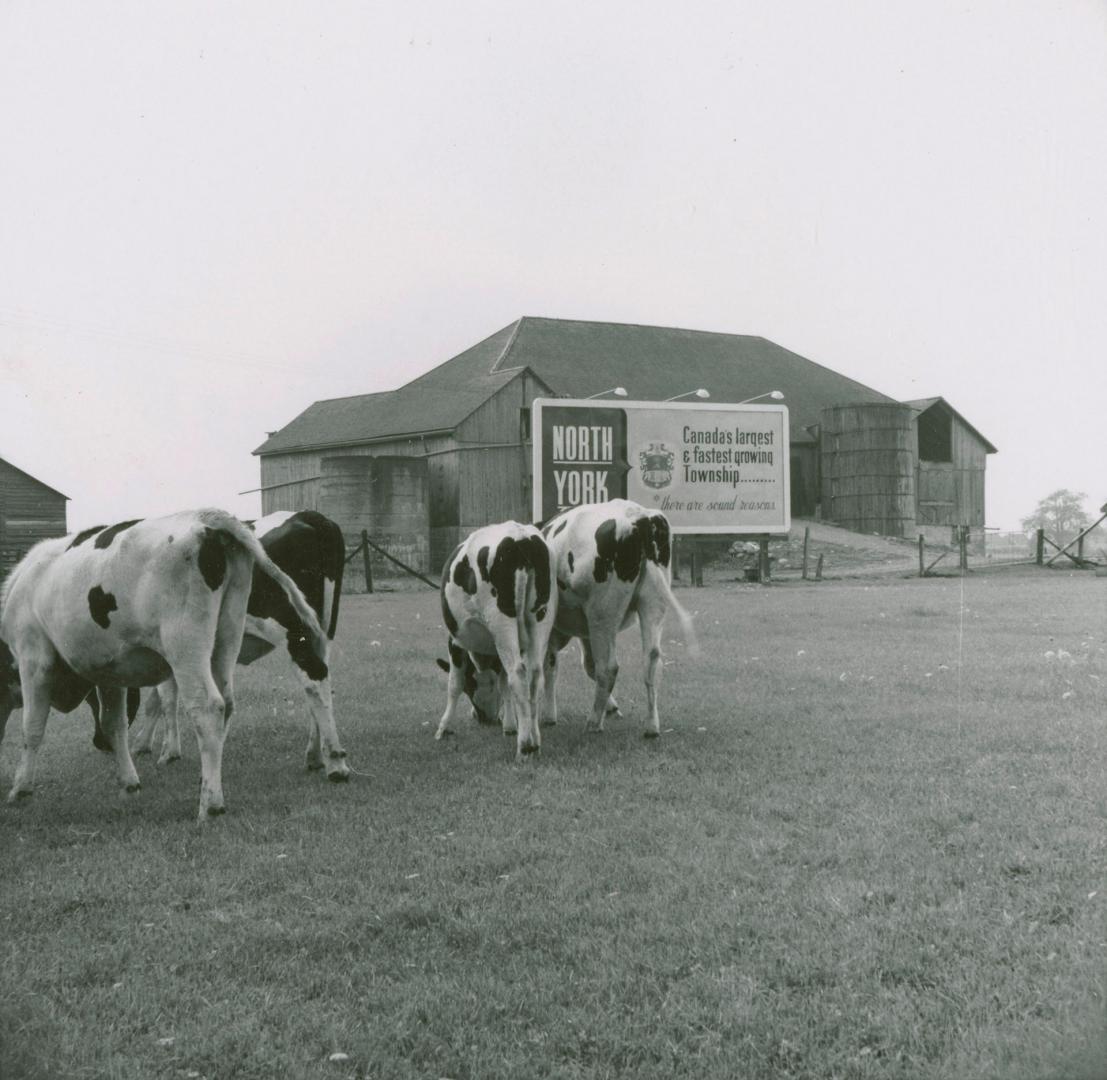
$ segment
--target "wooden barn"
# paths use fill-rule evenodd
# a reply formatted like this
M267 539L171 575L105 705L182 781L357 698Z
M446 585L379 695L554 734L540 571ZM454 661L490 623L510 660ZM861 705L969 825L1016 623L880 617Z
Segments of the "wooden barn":
M659 400L704 386L714 402L740 402L776 389L784 392L790 418L792 514L797 517L821 516L852 528L914 537L916 525L941 526L983 523L983 461L995 449L940 398L904 404L760 337L635 325L524 317L395 391L318 401L259 446L263 514L280 509L315 508L339 521L352 544L363 529L405 562L434 573L460 538L481 524L511 518L529 521L531 488L530 404L536 396L588 397L622 385L631 399ZM866 503L846 499L842 484L850 466L836 430L835 483L828 483L822 463L831 440L822 433L835 408L872 406L874 424L883 407L894 407L904 457L870 483L894 488L894 514L872 514ZM906 507L925 491L926 506ZM854 463L869 469L873 461L854 455ZM919 460L920 444L931 457Z
M0 457L0 581L4 578L34 544L43 539L62 536L67 533L66 505L68 497Z

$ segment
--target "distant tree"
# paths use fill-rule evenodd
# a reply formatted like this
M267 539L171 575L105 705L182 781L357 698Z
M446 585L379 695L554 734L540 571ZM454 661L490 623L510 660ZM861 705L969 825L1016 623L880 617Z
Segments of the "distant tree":
M1067 489L1058 489L1040 500L1034 512L1022 520L1022 528L1029 533L1041 527L1051 540L1063 547L1092 522L1083 505L1087 497L1086 493L1074 492Z

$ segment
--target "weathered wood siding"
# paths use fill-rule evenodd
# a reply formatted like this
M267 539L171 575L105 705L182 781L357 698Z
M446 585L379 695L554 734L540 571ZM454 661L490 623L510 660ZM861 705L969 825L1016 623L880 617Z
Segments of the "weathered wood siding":
M987 453L984 444L956 415L950 414L950 461L927 461L919 459L917 465L918 532L934 542L949 542L951 526L970 525L975 533L981 533L985 524L985 476ZM944 408L940 403L931 408Z
M530 435L530 407L535 398L549 395L549 389L527 371L522 372L473 413L457 429L457 477L459 538L481 526L506 520L531 521L532 443Z
M279 510L314 509L324 513L324 459L353 456L418 458L426 461L427 534L422 538L410 537L405 546L423 551L418 569L434 574L453 546L458 530L456 462L449 450L454 444L452 437L435 436L392 440L383 442L265 455L260 458L263 515ZM362 526L336 518L351 545L357 542ZM395 569L382 563L381 572L392 574ZM397 550L395 556L404 559Z
M66 497L6 462L0 459L0 581L32 546L41 540L65 535L67 531L66 510Z

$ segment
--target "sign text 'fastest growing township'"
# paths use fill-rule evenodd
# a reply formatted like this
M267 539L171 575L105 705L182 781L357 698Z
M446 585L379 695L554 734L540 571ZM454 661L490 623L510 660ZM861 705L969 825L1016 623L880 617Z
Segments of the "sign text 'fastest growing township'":
M650 402L629 402L620 407L586 401L569 403L562 399L535 402L535 517L543 521L569 507L623 497L665 510L677 531L736 532L782 532L791 524L787 498L788 445L786 408L779 406L678 405Z

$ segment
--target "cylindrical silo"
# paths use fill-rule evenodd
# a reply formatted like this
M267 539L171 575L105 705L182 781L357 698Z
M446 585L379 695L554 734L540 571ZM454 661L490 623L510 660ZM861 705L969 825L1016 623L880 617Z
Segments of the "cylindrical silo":
M425 573L429 563L428 472L426 458L399 456L345 456L323 458L320 511L340 524L349 547L357 544L364 529L372 541L406 564ZM392 576L396 567L385 562L380 569ZM374 564L383 558L373 551Z
M834 406L821 411L820 448L822 518L856 531L891 536L913 536L916 524L916 469L913 420L914 411L910 406L897 403L870 403Z

